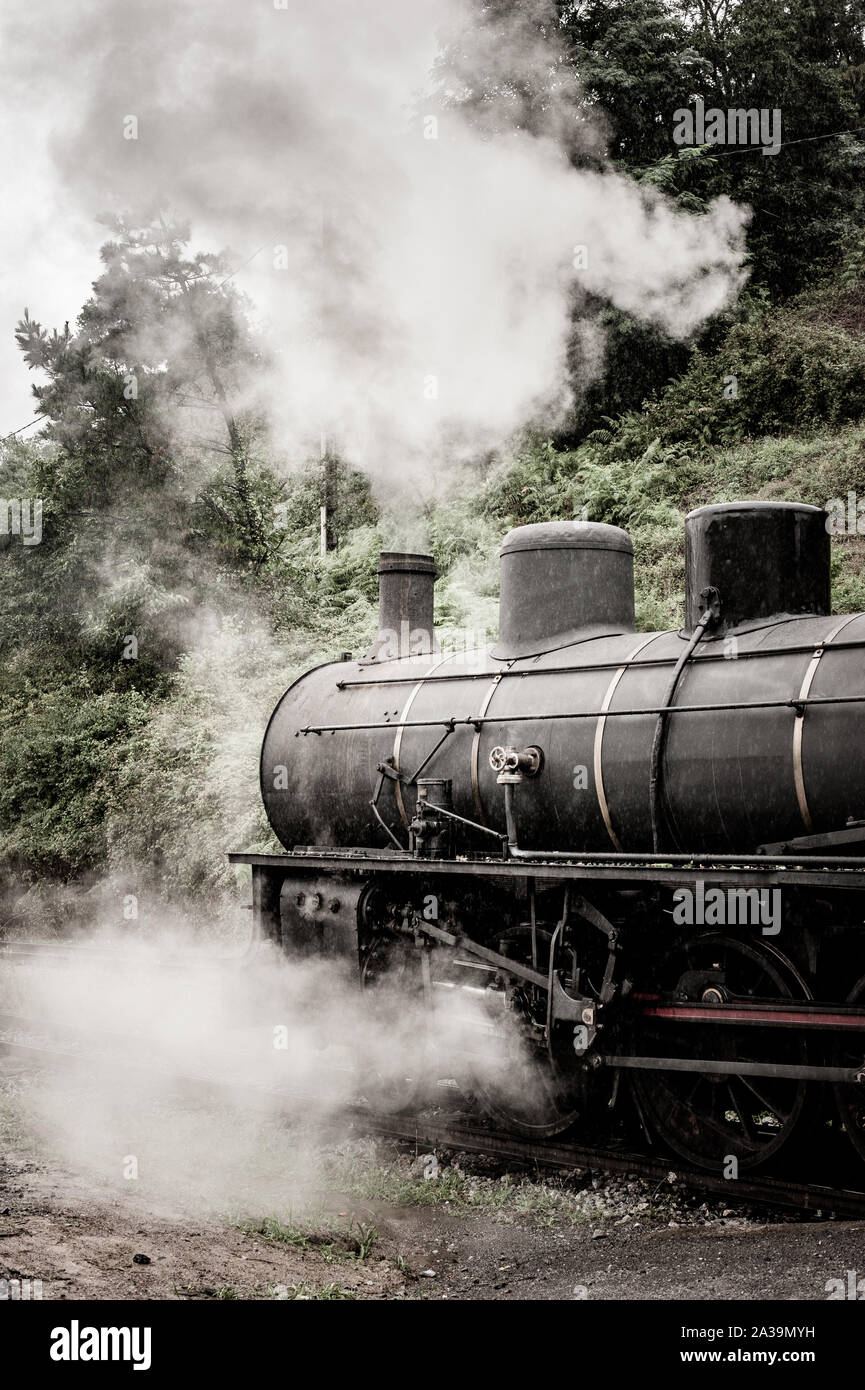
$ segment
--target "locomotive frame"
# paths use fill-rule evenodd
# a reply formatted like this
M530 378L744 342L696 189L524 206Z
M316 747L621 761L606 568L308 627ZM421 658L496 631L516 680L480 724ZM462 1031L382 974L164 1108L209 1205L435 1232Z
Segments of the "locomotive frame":
M560 523L512 531L503 548L501 639L481 669L447 670L430 643L434 569L428 556L383 556L380 636L353 676L343 663L320 668L297 710L347 701L362 717L296 722L291 688L271 719L262 750L262 788L268 814L288 853L232 853L230 861L251 867L255 933L297 957L328 955L364 988L396 978L405 998L425 1001L432 1019L437 988L481 994L510 1040L499 1073L474 1076L484 1107L514 1130L541 1137L580 1125L582 1134L605 1134L612 1115L629 1111L645 1136L705 1170L757 1167L818 1124L846 1131L859 1158L865 1159L865 804L859 763L845 744L863 705L860 627L844 633L861 615L830 618L828 533L816 507L757 503L698 509L687 518L686 632L607 639L633 632L632 558L627 533L591 523L575 537ZM763 808L753 821L784 834L770 843L747 843L750 812L742 788L703 817L688 759L705 775L717 776L718 715L737 746L766 738L771 787L748 775ZM556 733L583 728L578 745L592 762L596 800L583 845L562 844L562 743L545 767ZM271 793L264 774L290 732L299 742L295 785ZM676 700L686 675L711 693L725 670L728 633L735 649L739 697L721 682L719 698ZM709 852L682 821L689 805L735 852ZM459 715L447 693L473 690L483 681L477 714ZM759 916L768 893L784 901L784 928ZM626 733L605 766L604 733L611 721ZM337 828L322 833L316 788ZM404 1106L419 1103L415 1087L391 1089ZM807 776L803 748L810 717L816 719ZM292 843L301 824L316 829L315 844ZM383 635L397 631L397 651L382 659ZM387 846L351 842L355 827ZM557 709L555 691L573 695L569 710ZM568 612L548 627L556 598ZM580 661L586 641L596 643L594 660ZM529 691L510 708L505 690ZM697 921L676 913L697 903ZM420 654L407 644L419 631Z
M255 932L291 955L323 954L339 960L360 980L365 954L380 933L396 925L422 956L432 948L449 948L482 963L509 990L528 987L546 999L548 1031L581 1038L580 1058L590 1083L604 1070L614 1083L600 1090L600 1110L618 1102L619 1077L645 1075L742 1078L787 1085L798 1125L805 1091L818 1083L831 1087L853 1145L865 1159L865 1006L863 982L854 981L852 1001L820 1005L804 982L825 980L827 995L842 989L849 945L865 906L865 856L833 856L835 863L809 862L809 855L737 856L735 864L707 857L610 855L565 863L536 856L516 861L487 856L424 858L421 853L359 848L341 852L311 845L286 854L231 854L231 862L251 867ZM793 947L786 959L801 984L801 998L788 997L748 1002L713 995L720 987L705 971L686 999L653 976L651 963L658 954L658 928L676 892L701 893L707 898L713 889L748 894L769 890L785 893ZM555 929L581 945L590 938L592 964L603 973L594 992L574 993L574 979L559 969L554 952L541 953L543 969L532 968L475 938L447 911L430 921L424 910L430 899L452 905L471 902L480 888L513 907L512 927L526 921L539 931L552 925L548 906L558 898ZM653 1101L638 1085L632 1095L643 1134L697 1165L720 1172L733 1156L742 1169L761 1165L789 1138L783 1122L758 1141L740 1134L741 1118L722 1135L695 1136L692 1132L712 1116L689 1118L683 1140L677 1120L659 1124L646 1114ZM540 1137L559 1133L585 1117L594 1136L604 1133L595 1108L513 1111L499 1101L491 1112L515 1131ZM654 1050L637 1046L639 1021L652 1018L689 1028L690 1047ZM742 1061L741 1030L756 1026L761 1035L785 1038L785 1045L756 1060ZM659 954L693 940L714 948L724 934L707 929L686 933L670 929ZM744 945L754 938L758 955L778 953L775 944L741 923L731 939ZM707 1034L732 1029L733 1050L707 1047ZM865 827L841 831L841 846L865 838ZM831 1044L852 1037L854 1052L835 1057ZM822 835L806 847L813 852L835 844L836 836ZM369 904L387 902L387 912L376 919Z

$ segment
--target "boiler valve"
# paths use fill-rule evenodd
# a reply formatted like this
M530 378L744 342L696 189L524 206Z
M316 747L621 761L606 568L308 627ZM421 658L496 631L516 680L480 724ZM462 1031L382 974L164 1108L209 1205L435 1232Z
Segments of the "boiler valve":
M521 749L510 745L493 747L489 755L489 765L498 775L496 781L500 784L517 783L538 774L543 764L543 752L538 746L531 746Z

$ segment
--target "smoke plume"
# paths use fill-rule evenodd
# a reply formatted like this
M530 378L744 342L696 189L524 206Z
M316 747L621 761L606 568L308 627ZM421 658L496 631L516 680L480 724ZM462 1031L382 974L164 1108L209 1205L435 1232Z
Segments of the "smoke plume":
M393 986L359 992L354 970L318 959L300 962L263 943L246 952L202 945L167 920L144 936L103 929L84 942L5 966L0 995L3 1031L21 1041L61 1051L43 1054L44 1077L22 1093L29 1131L97 1189L103 1183L128 1195L148 1195L165 1208L242 1202L284 1170L289 1148L295 1165L314 1164L315 1134L324 1124L345 1133L353 1106L380 1112L433 1100L441 1080L466 1080L469 1074L500 1077L507 1062L509 1085L518 1087L506 1034L497 1043L490 1034L490 1015L482 990L437 989L434 1025L426 1002L400 978ZM289 1126L280 1142L278 1126Z
M704 217L685 215L655 192L615 173L597 171L604 138L559 47L551 5L482 6L475 0L432 0L420 7L397 0L255 0L215 0L201 8L157 0L132 8L123 0L49 1L8 21L3 83L41 109L51 126L53 154L71 204L89 211L162 206L191 221L196 243L233 247L238 282L253 298L273 355L263 390L280 452L290 459L317 454L321 436L389 484L434 475L435 466L475 457L527 423L553 423L568 406L565 359L577 309L591 294L684 337L730 300L742 282L744 211L719 198ZM587 380L596 369L602 341L588 308L576 326Z

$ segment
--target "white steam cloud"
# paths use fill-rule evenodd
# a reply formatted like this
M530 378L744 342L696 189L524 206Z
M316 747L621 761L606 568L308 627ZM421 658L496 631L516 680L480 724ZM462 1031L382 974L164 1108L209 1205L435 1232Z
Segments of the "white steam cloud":
M555 421L568 405L564 368L575 308L591 293L683 337L730 300L742 282L744 211L719 198L702 218L682 214L659 195L616 174L572 166L568 154L600 150L600 133L558 48L554 15L544 0L514 7L514 15L491 19L476 0L430 0L420 7L400 0L255 0L215 0L203 7L156 0L131 8L125 0L50 1L7 22L3 81L24 100L46 103L54 127L53 151L74 206L89 210L161 204L191 221L195 242L231 246L273 348L269 372L255 383L274 421L276 443L290 460L316 453L323 432L347 458L392 482L492 448L523 424ZM596 368L601 344L588 311L578 330L587 379Z
M353 1106L364 1100L377 1111L433 1102L441 1079L508 1076L508 1087L519 1088L513 1037L491 1034L489 1004L481 989L437 989L434 1024L425 1001L399 982L360 992L350 962L288 960L277 948L261 943L247 954L228 955L194 943L184 931L166 923L144 939L104 930L69 948L5 963L0 983L0 1030L9 1040L49 1049L37 1056L46 1073L21 1093L29 1131L73 1167L83 1179L157 1197L163 1207L244 1201L255 1184L285 1167L268 1149L267 1126L289 1124L294 1154L313 1156L316 1127L324 1124L345 1130Z
M270 351L247 391L267 407L279 452L292 462L317 454L321 435L387 486L435 482L443 465L474 459L527 423L553 423L568 407L565 367L576 311L586 376L596 369L602 346L588 297L595 295L683 337L731 300L742 282L744 211L720 198L702 218L682 214L655 192L615 174L572 165L573 155L598 156L602 138L560 53L547 3L514 5L515 16L488 20L475 0L248 0L211 0L204 6L168 0L48 0L5 14L0 73L5 99L51 130L52 159L64 182L51 211L77 219L107 210L164 208L192 223L194 248L234 248L238 282L252 297ZM6 1004L57 1028L88 1022L94 1044L119 1031L160 1074L146 1086L155 1103L189 1072L220 1072L242 1092L272 1079L310 1093L335 1113L362 1086L398 1067L432 1082L484 1032L476 1001L462 989L428 1056L422 1011L402 1000L395 1014L371 1019L358 991L334 987L329 971L293 967L266 954L223 990L224 973L165 971L159 944L127 966L39 972L28 982L7 980ZM95 1087L87 1109L70 1107L63 1078L46 1099L42 1121L93 1167L116 1173L135 1145L126 1137L130 1086L123 1066ZM203 1153L216 1168L208 1127L185 1130L174 1158ZM25 285L21 297L39 317L38 286ZM251 1020L245 1052L235 1027L244 1015ZM507 1054L509 1072L515 1091L528 1085ZM165 1128L153 1124L140 1142L159 1143ZM274 1049L274 1028L283 1026L290 1046ZM122 561L112 550L104 564L109 577Z

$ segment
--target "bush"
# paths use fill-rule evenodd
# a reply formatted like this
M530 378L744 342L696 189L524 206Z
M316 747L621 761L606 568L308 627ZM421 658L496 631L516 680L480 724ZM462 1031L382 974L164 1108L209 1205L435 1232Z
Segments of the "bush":
M106 822L117 802L120 778L131 753L135 736L146 727L151 711L144 697L137 691L93 693L84 674L74 681L21 703L4 707L0 715L0 864L7 871L64 878L104 866L106 859Z

